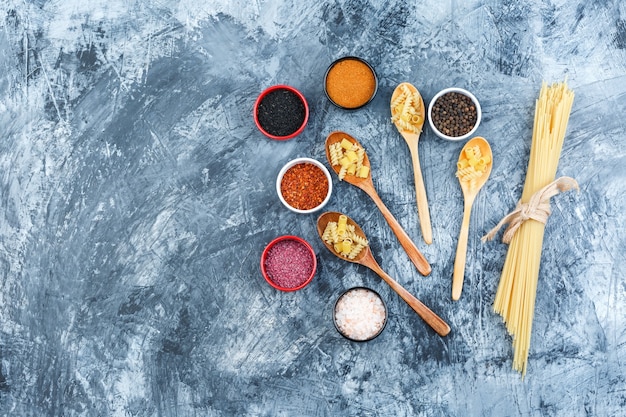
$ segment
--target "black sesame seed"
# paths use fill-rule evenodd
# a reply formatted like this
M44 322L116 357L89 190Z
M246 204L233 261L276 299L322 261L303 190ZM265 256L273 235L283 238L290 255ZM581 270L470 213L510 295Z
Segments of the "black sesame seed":
M305 118L305 107L300 97L290 90L282 89L278 89L270 92L263 97L259 103L257 110L257 117L260 125L263 130L273 136L289 136L298 130L304 122Z

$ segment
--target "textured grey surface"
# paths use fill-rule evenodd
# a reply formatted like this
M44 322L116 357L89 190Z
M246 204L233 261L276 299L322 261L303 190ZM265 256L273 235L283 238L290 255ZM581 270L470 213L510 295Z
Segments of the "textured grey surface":
M312 4L278 1L5 1L0 5L0 414L15 416L518 416L622 416L626 405L625 163L626 65L626 6L620 1L415 2L321 1ZM542 81L559 81L567 77L576 97L558 173L576 178L582 189L556 197L546 233L527 379L511 370L512 342L492 304L507 248L499 242L481 244L479 238L513 207L521 194L530 143L534 105ZM323 140L333 129L349 132L363 143L372 162L375 185L383 199L433 265L432 276L418 274L370 199L358 189L337 181L328 209L345 211L364 227L380 266L450 323L453 332L445 339L436 335L370 270L335 259L315 236L315 215L296 215L283 208L275 195L274 178L283 162L302 155L324 160ZM433 223L434 243L424 246L419 230L408 149L389 121L388 103L394 86L403 81L413 82L427 101L442 87L459 86L471 89L483 104L484 118L478 133L491 141L495 162L491 179L475 203L471 226L464 293L459 303L450 301L452 267L463 200L453 167L462 144L440 141L426 128L419 145ZM265 283L258 269L263 246L280 234L297 234L310 241L318 254L319 270L312 284L298 293L279 293ZM311 107L311 121L302 135L288 142L269 141L256 130L251 115L253 102L260 90L281 82L303 90ZM373 342L358 345L340 338L331 322L331 306L344 288L364 284L379 291L389 306L390 320L383 334ZM380 88L374 102L351 114L332 107L322 93L322 76L331 60L350 53L369 59L379 74Z

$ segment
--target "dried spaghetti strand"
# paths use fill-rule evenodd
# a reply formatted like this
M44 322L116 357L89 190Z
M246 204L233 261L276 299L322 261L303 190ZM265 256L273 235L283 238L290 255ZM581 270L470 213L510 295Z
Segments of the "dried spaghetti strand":
M518 224L511 238L494 302L494 311L501 315L512 338L514 351L513 368L524 375L526 374L534 314L536 295L545 227L545 223L531 217ZM520 204L528 205L532 198L545 187L554 182L574 97L573 91L568 88L566 82L549 85L543 83L536 104L532 142L526 178Z

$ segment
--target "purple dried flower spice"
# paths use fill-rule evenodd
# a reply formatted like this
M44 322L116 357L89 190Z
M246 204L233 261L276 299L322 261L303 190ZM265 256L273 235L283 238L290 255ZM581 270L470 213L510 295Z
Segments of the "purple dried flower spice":
M267 275L278 286L289 289L297 287L303 284L312 274L314 265L314 261L310 252L304 244L295 240L288 239L279 241L268 250L264 264Z

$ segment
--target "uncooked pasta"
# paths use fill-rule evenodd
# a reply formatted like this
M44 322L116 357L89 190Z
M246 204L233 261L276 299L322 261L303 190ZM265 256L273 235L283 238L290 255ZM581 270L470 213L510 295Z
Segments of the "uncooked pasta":
M414 133L421 133L422 127L424 120L422 112L424 107L421 96L417 90L412 91L408 83L401 83L399 86L400 93L391 101L392 122L404 130Z
M340 166L338 174L339 180L343 180L347 174L361 178L366 178L369 174L369 166L364 164L365 155L365 151L360 145L345 138L344 138L339 142L334 143L329 146L330 161L332 166Z
M505 242L510 238L510 243L494 302L494 311L502 316L508 331L513 336L513 368L525 375L527 367L544 233L546 220L550 213L549 198L557 193L578 186L573 179L562 177L555 181L556 173L575 93L563 82L549 85L543 83L536 105L533 134L528 167L523 192L517 209L508 216L484 238L491 239L502 223L509 223L509 229L505 235Z
M356 258L368 244L367 238L356 233L356 228L354 224L349 224L347 216L341 214L336 222L332 221L328 222L323 232L321 237L327 244L331 245L337 254L352 260Z

